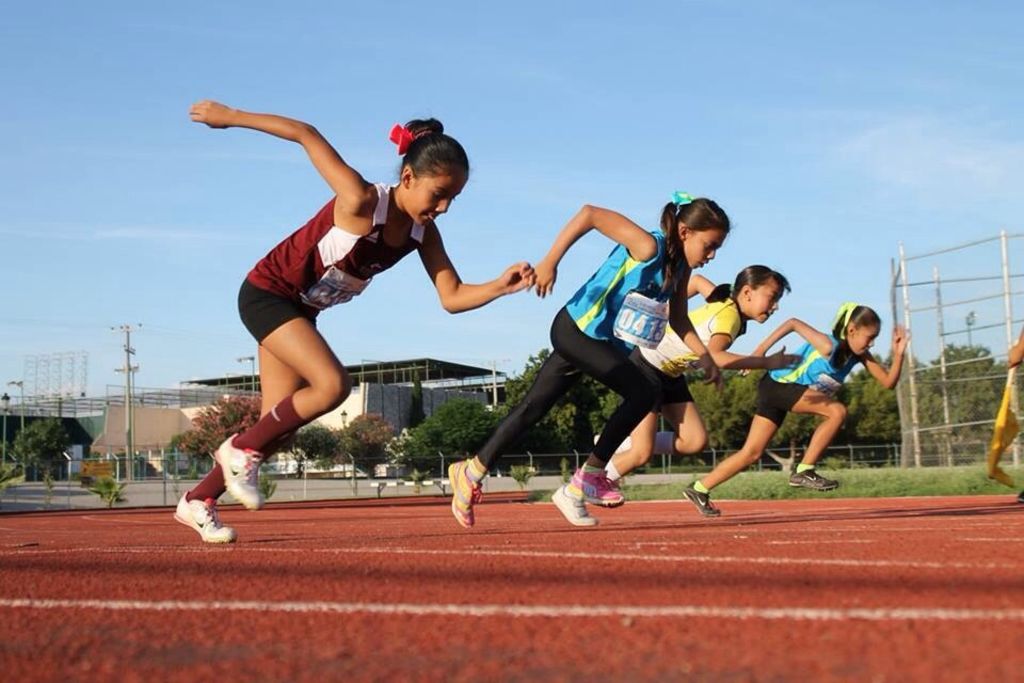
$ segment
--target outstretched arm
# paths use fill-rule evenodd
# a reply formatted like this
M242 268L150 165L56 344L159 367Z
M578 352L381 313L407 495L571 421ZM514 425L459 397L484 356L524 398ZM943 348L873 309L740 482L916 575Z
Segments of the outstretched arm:
M782 323L765 338L756 348L752 355L763 355L776 343L791 332L795 332L812 345L822 356L829 357L832 352L832 343L831 338L796 318L792 318Z
M531 286L534 280L533 268L527 262L520 262L509 267L497 279L481 284L467 284L462 281L447 255L437 227L432 224L426 226L423 243L419 251L423 264L437 291L443 308L450 313L458 313L474 309L489 303L498 297L520 291Z
M709 351L715 362L720 368L734 370L769 369L776 369L793 365L800 361L800 356L793 354L785 354L785 346L779 351L771 355L757 354L748 356L734 353L727 351L734 340L727 334L714 334L707 345Z
M903 327L898 325L894 328L892 340L892 352L893 358L891 367L886 369L868 352L864 353L863 363L874 378L887 389L893 389L897 384L900 377L906 348L909 341L909 332Z
M608 238L625 246L635 261L646 261L657 255L657 245L651 234L619 213L590 205L584 205L568 222L559 233L546 256L536 266L536 288L538 296L544 297L552 292L557 276L557 269L560 261L571 246L582 236L592 229L596 229Z
M688 298L684 295L687 290L690 271L688 267L685 272L676 280L673 293L669 300L669 325L679 336L683 342L697 357L694 365L704 372L705 382L715 384L718 389L722 389L723 381L719 367L715 359L698 335L688 315Z
M691 299L694 295L699 294L706 299L714 290L716 285L707 278L699 274L691 274L687 288L687 297Z
M217 102L206 100L193 104L189 114L193 121L205 124L212 128L242 127L266 133L302 145L314 166L336 195L349 214L358 214L367 201L369 185L359 173L350 167L314 127L304 122L271 114L253 113L231 108Z
M1009 349L1008 358L1008 365L1012 368L1021 364L1022 360L1024 360L1024 330L1023 328L1021 334L1016 343Z

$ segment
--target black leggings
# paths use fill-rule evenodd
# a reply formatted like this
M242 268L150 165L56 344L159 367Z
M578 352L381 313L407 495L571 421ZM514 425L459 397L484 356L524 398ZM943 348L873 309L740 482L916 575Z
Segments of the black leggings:
M558 400L572 388L584 372L621 395L623 401L609 419L592 451L596 458L607 463L617 448L655 405L659 395L659 387L628 359L627 354L609 342L595 339L584 334L563 307L555 317L551 330L552 353L545 361L526 396L499 425L478 454L480 461L489 469L506 450L532 426L541 420Z

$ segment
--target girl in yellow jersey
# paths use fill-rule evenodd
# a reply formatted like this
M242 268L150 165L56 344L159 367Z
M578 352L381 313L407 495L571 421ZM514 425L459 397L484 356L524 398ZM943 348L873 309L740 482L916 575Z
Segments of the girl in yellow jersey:
M866 306L846 302L840 307L829 334L823 333L794 318L782 324L760 344L755 353L763 353L792 331L807 341L798 351L801 360L794 366L765 373L758 387L757 406L744 447L721 462L712 472L686 489L685 496L705 516L718 516L721 512L710 502L709 491L757 461L789 412L818 415L823 418L814 431L796 472L789 479L789 486L825 491L836 488L839 483L816 473L815 464L841 427L847 413L845 405L835 397L846 377L856 365L863 364L873 378L888 389L894 388L899 379L909 335L903 327L895 326L892 337L892 365L885 369L869 351L880 331L881 322L877 312Z
M707 432L687 383L685 372L692 370L696 356L670 327L656 348L637 347L630 357L661 390L659 402L626 439L606 467L607 478L616 483L622 476L647 463L654 452L698 453L705 448ZM771 369L785 367L799 360L798 356L786 354L784 349L770 356L759 355L745 356L727 351L737 338L745 333L748 321L765 322L777 309L782 296L791 287L783 275L763 265L751 265L737 275L733 284L715 285L702 276L691 276L687 296L702 294L708 303L688 314L694 329L719 367L723 369ZM659 412L674 427L672 432L656 432Z

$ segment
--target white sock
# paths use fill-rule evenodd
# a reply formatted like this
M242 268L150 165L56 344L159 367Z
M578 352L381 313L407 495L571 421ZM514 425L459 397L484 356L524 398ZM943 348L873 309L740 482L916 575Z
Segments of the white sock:
M675 432L665 431L660 431L655 435L653 452L657 453L674 454L674 444L676 437Z
M626 451L630 450L632 445L630 436L627 436L625 440L618 446L615 453L627 452Z
M605 468L607 478L611 481L617 481L622 478L622 475L617 469L614 465L613 461L610 460L607 464Z

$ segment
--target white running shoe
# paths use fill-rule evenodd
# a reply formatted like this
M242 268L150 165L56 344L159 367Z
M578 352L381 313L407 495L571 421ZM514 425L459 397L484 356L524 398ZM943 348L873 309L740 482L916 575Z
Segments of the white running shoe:
M578 499L572 496L565 491L566 486L564 485L556 490L552 497L552 501L568 522L574 525L583 527L594 526L598 525L598 520L588 514L584 503L582 499Z
M249 510L259 510L265 503L258 486L259 468L262 461L262 454L256 451L238 448L233 445L233 440L238 435L232 435L225 440L216 451L215 458L222 468L227 492Z
M209 543L233 543L236 539L236 533L233 528L221 525L217 511L216 504L213 499L187 501L184 494L178 504L173 518L180 523L190 527L197 531L204 542Z

